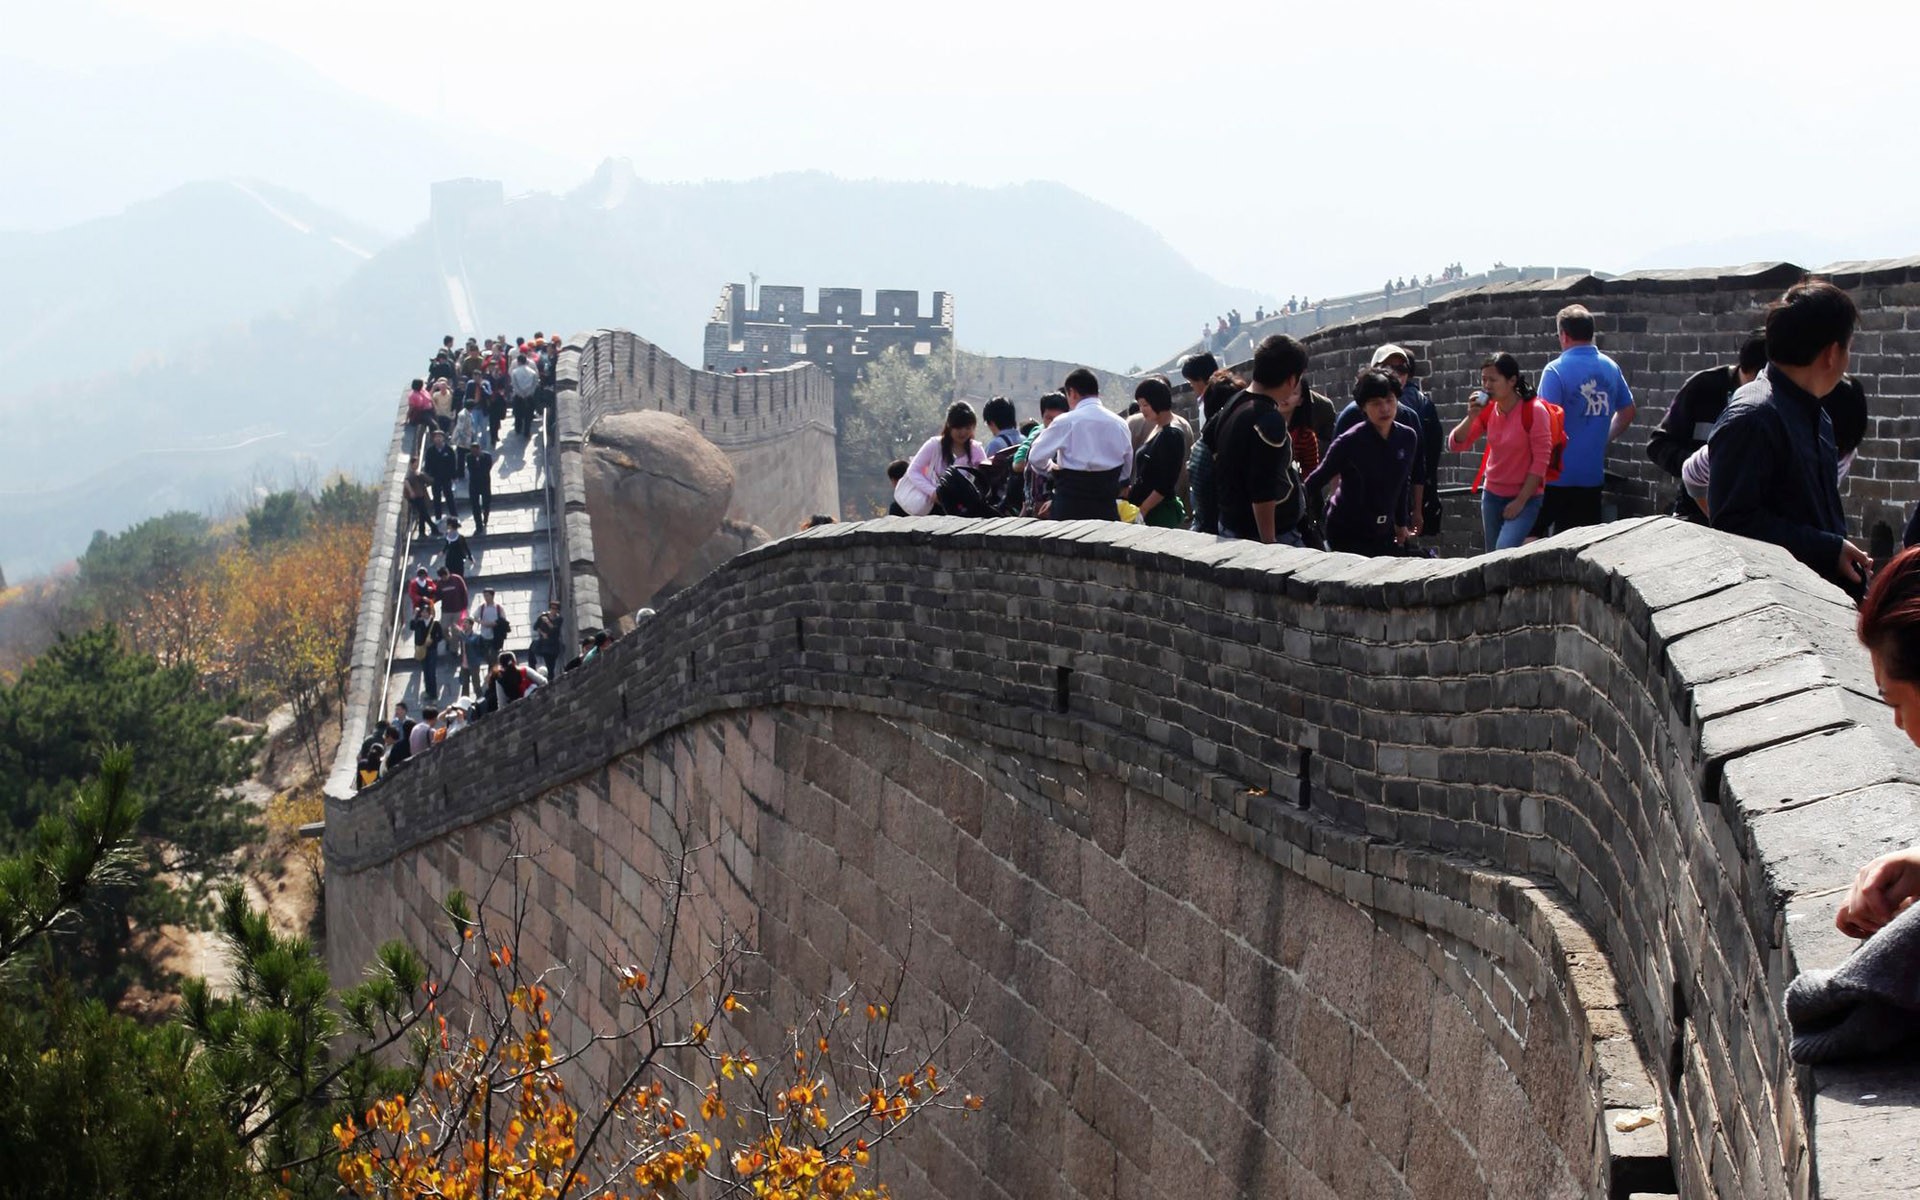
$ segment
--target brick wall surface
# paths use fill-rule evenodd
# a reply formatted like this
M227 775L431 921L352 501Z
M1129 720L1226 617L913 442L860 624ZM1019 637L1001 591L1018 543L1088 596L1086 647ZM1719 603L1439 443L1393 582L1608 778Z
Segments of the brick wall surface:
M901 929L874 895L922 895L941 969L993 984L976 1016L1004 1109L910 1151L928 1193L979 1195L981 1176L1007 1194L1601 1195L1655 1187L1694 1196L1862 1196L1887 1186L1885 1146L1913 1143L1912 1107L1860 1107L1899 1085L1853 1071L1799 1077L1788 1062L1779 996L1798 967L1834 965L1848 946L1830 927L1837 893L1858 863L1906 837L1920 763L1892 730L1838 594L1775 549L1662 519L1619 523L1468 561L1369 561L1134 527L915 519L832 526L748 552L677 598L612 652L362 795L328 801L329 954L346 978L383 937L419 931L442 890L485 869L517 826L562 847L536 855L544 953L578 962L580 945L649 930L634 883L660 812L679 812L729 846L702 921L752 929L783 1002L899 952ZM1630 1136L1614 1130L1608 1111L1657 1104L1666 1120ZM592 980L562 1032L596 1027Z

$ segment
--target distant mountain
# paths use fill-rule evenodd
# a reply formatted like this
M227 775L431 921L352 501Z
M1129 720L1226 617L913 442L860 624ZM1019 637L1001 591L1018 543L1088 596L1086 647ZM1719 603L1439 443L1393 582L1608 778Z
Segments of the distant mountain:
M149 60L115 61L86 72L62 70L0 51L0 156L0 229L47 229L112 212L197 179L262 178L394 235L415 227L426 214L425 180L472 175L507 179L513 187L562 186L583 168L526 145L504 145L482 130L420 119L336 85L301 60L257 42L234 38L165 50ZM119 7L74 0L96 25L112 27L129 18ZM423 74L394 80L395 88L431 87Z
M258 182L192 183L113 215L46 233L0 232L0 323L14 343L33 347L12 362L4 393L13 395L47 382L153 363L191 351L198 339L223 339L248 320L289 311L299 302L339 286L389 239L302 197Z
M184 332L161 351L103 372L113 353L85 344L86 321L64 325L63 376L27 386L0 373L0 414L8 414L13 470L0 483L0 566L14 579L79 552L95 528L116 529L170 507L214 507L289 474L375 467L406 378L423 372L430 350L470 314L476 332L514 334L624 325L698 365L703 328L723 284L757 273L766 283L953 291L960 344L979 353L1080 360L1115 371L1156 359L1208 314L1261 299L1216 283L1184 261L1149 227L1057 184L1032 184L994 189L786 175L744 182L671 185L638 181L624 164L605 164L588 184L565 195L538 194L439 218L361 260L339 245L364 237L312 205L256 185L200 185L131 212L115 237L74 234L71 306L115 313L133 297L169 294ZM214 209L286 266L204 261L188 235ZM197 272L210 282L194 299L181 292ZM0 238L0 262L24 243ZM317 279L340 269L351 258L331 288Z

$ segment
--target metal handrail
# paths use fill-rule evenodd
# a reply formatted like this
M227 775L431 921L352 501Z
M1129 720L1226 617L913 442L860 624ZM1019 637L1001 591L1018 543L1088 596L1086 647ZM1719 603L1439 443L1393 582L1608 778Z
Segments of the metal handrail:
M557 426L557 404L558 386L556 378L553 394L545 410L543 446L546 504L549 526L547 533L549 552L549 601L561 598L563 614L570 608L570 597L561 596L560 552L558 548L558 529L563 517L556 482L557 458L554 445ZM541 613L529 612L528 630L530 637ZM561 649L563 656L566 650L563 622ZM533 655L529 642L529 659Z

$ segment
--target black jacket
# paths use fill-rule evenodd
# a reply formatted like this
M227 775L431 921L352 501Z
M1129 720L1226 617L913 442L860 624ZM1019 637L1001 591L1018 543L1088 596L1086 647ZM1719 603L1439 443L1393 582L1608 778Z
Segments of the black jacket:
M1851 593L1859 588L1839 575L1839 556L1848 529L1838 487L1838 461L1832 421L1818 400L1787 378L1777 367L1770 364L1755 381L1734 393L1712 434L1708 508L1715 528L1780 545L1813 570Z
M459 459L453 447L442 444L428 446L422 456L422 471L436 482L449 487L460 476Z
M1739 384L1737 366L1721 366L1700 371L1689 377L1676 394L1659 426L1650 435L1647 450L1648 458L1674 479L1679 479L1685 460L1705 442Z
M463 534L445 542L443 550L444 564L452 575L465 576L467 567L471 559L471 553L467 540Z

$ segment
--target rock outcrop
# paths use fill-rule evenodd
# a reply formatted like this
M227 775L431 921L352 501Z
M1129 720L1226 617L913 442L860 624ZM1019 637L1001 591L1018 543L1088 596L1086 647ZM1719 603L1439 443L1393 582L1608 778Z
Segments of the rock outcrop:
M594 516L595 543L605 610L610 618L647 605L668 585L684 586L722 561L709 543L747 545L738 536L720 535L736 481L730 460L683 417L655 410L606 415L591 426L583 461L586 501Z

